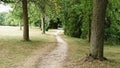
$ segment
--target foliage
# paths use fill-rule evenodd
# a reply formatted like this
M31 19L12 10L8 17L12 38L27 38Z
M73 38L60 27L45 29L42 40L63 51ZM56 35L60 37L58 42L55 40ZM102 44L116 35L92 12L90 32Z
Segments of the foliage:
M0 13L0 25L4 25L5 21L5 17L6 13Z
M72 1L74 0L68 1L70 0L60 0L62 1L58 1L58 3L60 7L59 9L62 10L59 13L59 15L63 23L64 30L66 35L73 36L74 38L74 33L76 34L78 33L75 33L76 29L79 29L80 28L82 32L81 32L82 34L76 37L80 37L81 35L81 38L87 38L88 32L88 25L89 21L91 24L92 18L92 1L90 0L89 1L83 0L80 1L76 0ZM119 7L120 3L119 0L113 1L115 0L109 0L109 4L108 4L106 17L105 30L105 40L111 42L119 42L120 40L120 17L119 19L120 13ZM79 24L75 21L78 21L79 19L81 24ZM89 15L91 20L87 19L89 18ZM75 26L75 25L79 25L80 26Z
M120 42L120 16L119 18L120 14L120 10L118 6L120 6L120 1L119 0L113 1L115 0L110 0L108 5L106 19L106 23L105 27L106 25L105 30L105 36L106 40L112 42L113 44L113 40L115 42Z
M17 25L17 27L20 23L22 26L23 22L23 16L22 5L20 1L19 4L15 5L17 4L12 4L9 6L13 7L13 11L10 12L6 14L6 18L5 16L6 20L5 25ZM40 14L39 10L33 3L29 3L28 5L28 9L29 21L30 23L28 24L35 26L39 26L40 20Z
M64 33L67 35L74 37L78 37L85 38L85 40L88 36L88 23L91 23L92 19L92 0L60 0L30 0L28 6L29 19L30 25L37 25L35 26L41 25L41 19L40 21L41 15L43 12L47 18L46 17L47 25L46 23L47 27L45 28L51 27L51 22L50 24L49 20L55 20L55 22L58 17L61 22L62 22L62 26L64 29ZM118 0L109 0L109 4L108 4L106 17L105 30L105 39L106 41L115 42L119 42L120 40L120 10L119 5L120 7L120 1ZM6 20L6 24L9 25L19 25L19 23L22 23L22 11L21 2L18 0L12 0L12 2L9 2L11 0L1 0L4 2L13 4L12 5L12 7L15 6L14 11L9 13L5 15ZM16 5L17 2L19 2L20 3ZM90 16L90 21L89 19ZM1 20L3 20L2 18ZM53 25L55 25L54 23Z
M34 5L33 3L29 3L28 5L28 9L29 21L31 25L35 26L39 26L40 22L40 19L41 15L40 17L41 13L39 12L39 8Z
M61 12L60 10L61 15L60 18L61 18L63 23L63 27L65 31L64 33L67 35L74 37L80 37L82 32L81 30L82 26L82 20L83 18L82 13L83 13L80 7L81 6L80 1L74 0L76 1L71 0L73 1L63 0L59 2L59 3L61 7L60 6ZM76 28L77 27L79 28Z

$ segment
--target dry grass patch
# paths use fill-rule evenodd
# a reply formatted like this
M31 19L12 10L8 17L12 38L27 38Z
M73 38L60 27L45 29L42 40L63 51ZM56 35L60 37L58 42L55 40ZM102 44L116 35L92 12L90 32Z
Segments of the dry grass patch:
M47 35L49 34L43 35L42 35L39 28L34 28L30 29L30 37L31 41L27 42L24 42L22 39L22 32L24 31L20 31L19 28L20 27L11 27L7 26L5 27L1 26L0 29L0 68L13 68L12 66L17 63L22 62L29 56L31 56L33 53L34 52L37 50L41 50L42 52L43 48L45 48L49 51L53 49L56 45L56 40L54 36L52 35ZM49 48L47 47L50 46ZM52 45L54 46L51 46Z
M85 57L89 52L89 45L86 40L76 38L66 37L68 36L63 36L63 37L66 41L68 44L68 50L69 48L68 53L68 57L65 62L64 67L65 68L120 68L120 64L119 66L120 62L120 45L117 46L105 45L105 57L109 60L107 61L99 61L97 60L89 62L83 62L83 58L85 58Z

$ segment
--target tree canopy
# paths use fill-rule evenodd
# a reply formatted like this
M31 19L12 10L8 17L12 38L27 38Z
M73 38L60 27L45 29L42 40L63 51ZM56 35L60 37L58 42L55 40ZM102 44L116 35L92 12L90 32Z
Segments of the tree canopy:
M28 3L28 10L29 24L32 25L37 26L41 26L41 14L44 14L46 19L45 18L46 23L46 27L44 28L48 28L50 23L50 20L53 20L54 23L57 23L57 19L58 19L62 22L62 26L64 30L64 34L70 36L79 38L83 38L86 39L90 33L89 31L90 31L89 27L91 26L88 24L92 22L92 16L93 2L90 0L89 1L83 0L77 1L79 0L29 0ZM107 9L105 19L106 20L105 25L105 29L104 40L107 41L119 43L120 39L120 20L119 16L120 14L119 5L119 0L109 0ZM20 23L23 24L22 17L23 13L22 12L22 4L20 0L0 0L6 4L9 4L13 9L14 10L9 13L0 13L1 14L3 14L0 16L1 20L1 25L19 25ZM2 20L6 19L5 20L5 21Z

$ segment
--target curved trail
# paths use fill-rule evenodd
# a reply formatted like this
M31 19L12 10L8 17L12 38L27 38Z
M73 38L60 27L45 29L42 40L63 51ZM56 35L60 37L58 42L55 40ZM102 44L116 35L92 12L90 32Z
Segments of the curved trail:
M48 46L49 47L46 48L44 49L42 50L36 50L33 54L33 55L25 59L25 61L21 62L23 63L13 65L13 67L11 68L62 68L62 64L65 59L67 55L67 44L58 34L63 30L57 30L56 34L55 32L54 34L57 40L57 45L54 50L50 51L52 52L47 52L47 50L46 49L49 49L47 48L50 47L49 48L52 46ZM43 53L40 52L43 51ZM45 55L43 54L46 53Z
M58 43L56 48L50 53L42 59L43 60L39 62L36 66L36 68L59 68L63 67L61 66L63 61L65 60L67 53L67 44L58 34L60 31L61 33L61 30L57 30L57 32L55 34L56 38Z

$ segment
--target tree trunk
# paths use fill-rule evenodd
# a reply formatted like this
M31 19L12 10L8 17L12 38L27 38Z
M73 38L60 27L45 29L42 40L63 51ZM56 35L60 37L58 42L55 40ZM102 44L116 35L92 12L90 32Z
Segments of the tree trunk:
M27 4L27 0L22 0L23 9L23 13L24 25L23 37L25 41L29 41L29 30L28 19L28 15Z
M90 47L91 45L90 50L91 53L90 54L92 58L97 59L101 59L99 60L104 59L103 55L104 45L104 30L105 16L107 4L107 0L93 0L94 4L93 2L93 16L92 25L91 36L91 40Z
M91 34L91 21L90 16L92 15L89 15L88 18L88 41L90 44Z
M41 22L40 25L42 31L43 29L43 18L41 13Z
M19 26L21 31L22 30L22 26L20 21Z
M43 13L42 18L42 23L41 21L42 25L41 24L42 27L42 34L45 34L45 15Z

